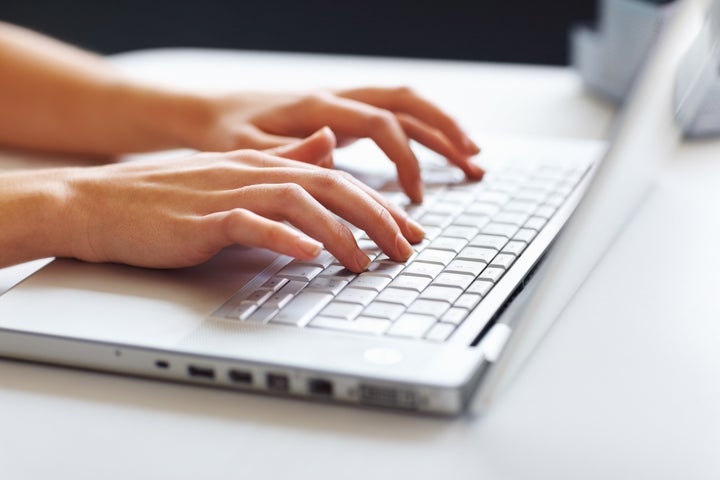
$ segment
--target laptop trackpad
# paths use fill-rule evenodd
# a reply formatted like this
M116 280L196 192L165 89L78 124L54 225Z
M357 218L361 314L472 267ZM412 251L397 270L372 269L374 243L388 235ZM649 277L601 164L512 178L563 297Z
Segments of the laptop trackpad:
M23 288L12 290L3 296L0 311L0 327L109 342L128 342L155 347L173 344L198 327L216 309L256 276L282 257L265 250L231 246L206 263L192 268L159 270L137 268L120 265L92 264L66 259L56 260L23 283Z

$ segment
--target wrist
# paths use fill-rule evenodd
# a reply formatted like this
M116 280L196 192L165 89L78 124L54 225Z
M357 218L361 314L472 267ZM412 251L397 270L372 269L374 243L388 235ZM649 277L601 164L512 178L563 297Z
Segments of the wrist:
M130 119L130 123L138 127L140 137L148 140L137 150L149 150L179 148L192 148L201 149L204 143L204 138L213 127L215 116L212 97L197 94L136 85L126 85L119 87L123 91L115 98L119 98Z
M68 207L67 192L61 179L61 169L6 174L0 176L0 230L3 234L0 238L0 267L36 259L55 256L69 256L71 251L71 242L67 235Z

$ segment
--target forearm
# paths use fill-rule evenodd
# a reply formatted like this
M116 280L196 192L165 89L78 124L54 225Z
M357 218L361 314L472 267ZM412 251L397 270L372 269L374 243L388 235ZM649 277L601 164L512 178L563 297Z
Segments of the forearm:
M100 57L17 27L0 23L0 144L6 146L72 153L111 154L190 146L188 138L209 118L207 102L203 97L155 88L129 80Z
M66 204L64 183L61 179L61 170L45 170L0 174L0 239L0 267L3 267L34 259L67 254L63 230L58 227L67 221L65 209Z

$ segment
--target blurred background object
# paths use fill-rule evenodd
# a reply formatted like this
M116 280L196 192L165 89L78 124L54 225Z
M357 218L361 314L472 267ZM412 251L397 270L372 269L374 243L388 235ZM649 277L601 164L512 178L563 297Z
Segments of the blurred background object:
M95 51L107 54L130 50L160 47L203 47L361 54L562 65L568 62L568 28L577 22L592 21L595 14L595 0L511 0L370 0L354 1L332 0L138 0L116 1L81 0L1 0L0 19L28 27Z

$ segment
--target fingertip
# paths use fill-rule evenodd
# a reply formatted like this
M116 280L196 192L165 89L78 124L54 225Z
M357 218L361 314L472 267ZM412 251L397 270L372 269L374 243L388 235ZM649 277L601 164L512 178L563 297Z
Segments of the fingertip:
M315 240L303 235L298 235L296 238L295 244L298 250L302 253L301 258L305 259L309 259L317 257L323 249L323 245Z
M472 161L468 161L466 165L466 172L469 178L476 180L481 180L485 174L485 170L481 167Z
M464 145L465 149L468 153L472 155L476 155L480 153L481 150L479 146L474 142L466 135L465 136L464 141Z

